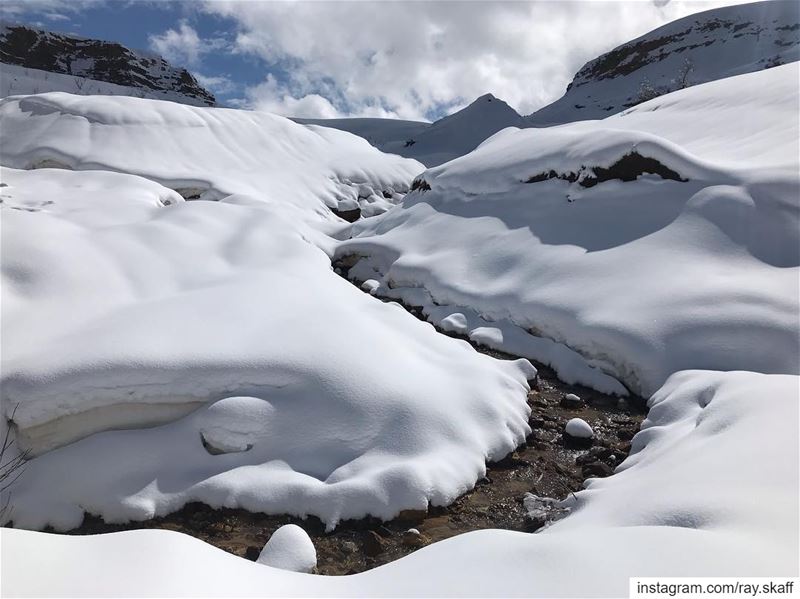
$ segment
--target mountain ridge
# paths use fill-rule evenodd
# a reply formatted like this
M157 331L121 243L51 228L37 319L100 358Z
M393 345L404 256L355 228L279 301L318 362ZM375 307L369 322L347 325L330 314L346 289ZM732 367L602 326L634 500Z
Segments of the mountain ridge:
M167 99L202 106L216 106L216 100L212 94L201 86L187 69L174 66L160 56L149 52L133 50L119 43L53 32L24 25L2 23L0 27L0 63L14 67L81 78L134 89L151 96L168 95ZM45 91L64 91L81 92L85 82L69 89ZM19 69L6 69L10 75L16 74Z

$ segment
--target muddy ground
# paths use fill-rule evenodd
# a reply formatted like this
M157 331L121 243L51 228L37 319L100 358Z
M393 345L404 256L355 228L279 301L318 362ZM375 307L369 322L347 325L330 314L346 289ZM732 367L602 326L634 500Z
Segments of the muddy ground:
M201 504L190 504L170 515L144 522L108 524L96 516L87 515L82 525L67 534L94 534L144 528L159 528L184 532L231 553L255 560L272 533L283 524L294 523L305 529L313 540L318 556L317 572L326 575L340 575L361 572L400 558L425 545L470 531L495 528L534 533L543 523L528 517L522 502L525 493L560 499L580 489L585 478L608 476L628 454L632 437L638 430L646 410L641 398L618 399L583 387L567 385L556 378L552 370L536 363L540 377L526 399L531 407L530 421L532 432L522 446L499 462L487 464L487 475L470 491L447 507L432 507L426 512L405 512L392 521L384 522L372 518L341 523L333 532L326 533L320 520L252 513L238 509L213 509ZM596 432L592 447L574 447L562 435L566 422L575 416L587 421ZM581 397L580 405L568 407L563 399L568 393ZM512 357L484 348L475 348L500 359Z

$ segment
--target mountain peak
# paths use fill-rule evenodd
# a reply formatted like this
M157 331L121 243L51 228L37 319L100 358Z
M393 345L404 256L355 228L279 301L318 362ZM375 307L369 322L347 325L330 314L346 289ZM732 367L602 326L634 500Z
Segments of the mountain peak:
M504 101L496 97L490 92L479 97L465 107L458 111L434 122L431 127L436 128L444 126L448 126L466 119L474 119L480 115L480 118L489 118L499 123L501 129L507 126L518 126L523 118L515 110Z
M774 67L800 58L800 4L793 2L769 1L718 8L697 13L669 23L621 45L588 62L579 70L561 98L525 118L533 126L547 126L578 120L601 119L658 96L687 87L715 80Z

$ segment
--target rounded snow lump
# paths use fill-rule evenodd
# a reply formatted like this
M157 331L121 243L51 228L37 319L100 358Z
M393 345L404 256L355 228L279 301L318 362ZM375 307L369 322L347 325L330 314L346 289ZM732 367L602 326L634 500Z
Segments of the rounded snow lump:
M249 451L258 439L269 434L269 424L274 408L271 403L263 399L251 397L229 397L211 404L200 417L200 434L205 448L213 455Z
M361 289L374 295L380 286L380 282L374 279L370 279L363 282L361 286Z
M272 535L260 553L257 562L268 566L296 572L311 573L316 566L317 560L316 550L308 534L300 527L294 524L288 524L277 529Z
M594 434L592 429L588 423L582 419L578 418L573 418L567 422L565 429L565 433L571 437L581 439L587 439L592 438Z
M461 334L465 334L469 331L466 317L462 313L456 312L448 316L441 321L440 325L443 330Z

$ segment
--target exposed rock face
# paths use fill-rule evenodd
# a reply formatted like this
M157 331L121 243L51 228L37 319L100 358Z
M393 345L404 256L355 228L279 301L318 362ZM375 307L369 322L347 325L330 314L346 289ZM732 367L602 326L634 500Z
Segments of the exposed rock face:
M216 102L214 96L202 87L186 69L176 68L159 56L131 50L117 43L69 36L23 26L9 25L0 28L0 62L13 65L101 81L144 90L164 91L189 99L191 104L213 106Z
M649 99L683 88L714 80L769 68L800 59L800 4L792 1L777 0L722 8L694 14L670 23L622 45L588 62L579 70L562 98L527 117L528 123L538 127L580 120L603 118Z

